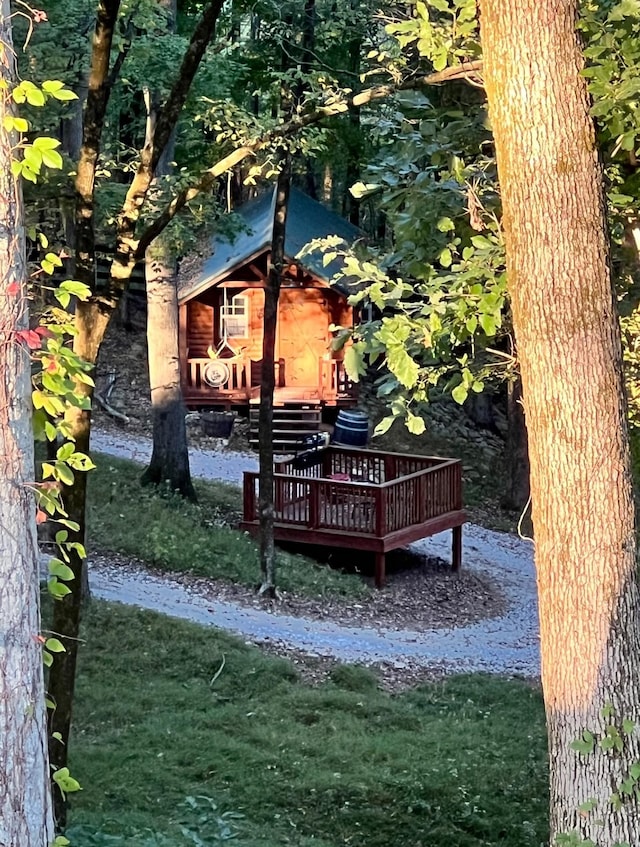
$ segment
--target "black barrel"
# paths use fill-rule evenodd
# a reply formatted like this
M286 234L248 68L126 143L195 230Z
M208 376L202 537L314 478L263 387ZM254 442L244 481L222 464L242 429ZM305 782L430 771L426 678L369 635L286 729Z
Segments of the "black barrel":
M236 417L233 413L211 411L211 412L201 412L201 422L203 434L213 437L226 438L230 437Z
M334 443L339 444L357 447L362 447L366 446L369 436L369 422L367 414L361 411L355 410L340 410L338 414L332 440Z

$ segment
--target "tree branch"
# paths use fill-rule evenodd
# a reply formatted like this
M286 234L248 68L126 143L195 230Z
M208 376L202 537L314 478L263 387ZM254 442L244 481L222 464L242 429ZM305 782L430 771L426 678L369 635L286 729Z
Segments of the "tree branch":
M165 208L140 236L135 253L141 259L147 247L164 229L185 205L201 193L209 191L219 177L245 159L279 140L284 140L308 126L315 124L328 117L354 110L370 103L390 96L400 91L411 90L425 86L433 86L456 80L460 80L476 84L482 70L482 61L473 61L425 76L411 78L400 83L375 86L347 98L343 98L294 117L256 139L231 152L206 171L195 184L182 190Z
M110 90L116 83L118 79L125 60L131 48L134 35L137 29L135 25L132 16L127 23L124 35L124 43L115 60L108 79L108 85Z

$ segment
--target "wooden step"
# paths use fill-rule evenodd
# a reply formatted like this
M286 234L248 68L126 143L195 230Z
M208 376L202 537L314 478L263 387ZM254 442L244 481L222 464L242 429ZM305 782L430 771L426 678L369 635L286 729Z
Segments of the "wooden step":
M321 423L321 406L304 402L297 404L290 402L285 406L274 408L272 435L275 450L290 452L295 451L299 441L311 433L319 431ZM258 427L259 409L251 408L250 413L250 442L253 446L258 444Z

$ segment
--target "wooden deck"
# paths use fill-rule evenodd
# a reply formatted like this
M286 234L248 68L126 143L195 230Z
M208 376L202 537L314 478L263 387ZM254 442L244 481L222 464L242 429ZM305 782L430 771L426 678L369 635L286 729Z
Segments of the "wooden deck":
M379 588L385 583L385 553L446 529L452 529L452 568L457 571L461 566L462 526L466 519L462 506L462 473L460 460L335 447L331 446L314 458L316 465L302 469L296 467L292 458L276 463L274 480L275 540L365 550L375 553L375 582ZM258 473L244 472L244 499L242 528L254 534L258 533Z

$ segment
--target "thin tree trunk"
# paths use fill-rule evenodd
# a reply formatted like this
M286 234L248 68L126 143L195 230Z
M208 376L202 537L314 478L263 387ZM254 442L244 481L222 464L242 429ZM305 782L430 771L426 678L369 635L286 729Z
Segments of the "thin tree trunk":
M359 226L360 220L360 202L353 197L350 191L351 186L357 182L360 177L362 155L363 151L361 117L361 111L358 107L350 110L348 117L349 125L346 148L346 170L342 213L354 226ZM359 79L362 48L362 35L356 31L348 44L349 69L353 74L355 79ZM351 8L354 13L357 8L357 0L351 0Z
M95 275L94 187L103 123L110 94L109 77L110 54L121 0L101 0L98 6L84 118L83 139L75 183L76 197L75 234L76 238L75 277L94 289ZM66 651L57 655L49 675L49 695L56 707L49 713L49 754L52 766L58 769L67 766L82 602L82 587L86 577L85 561L72 549L69 564L74 574L71 593L53 605L53 630L65 639ZM99 346L108 322L108 315L100 302L77 303L75 321L78 333L74 338L74 350L89 362L95 363ZM86 544L86 472L76 472L73 486L63 491L65 507L71 519L78 524L79 530L69 533L70 540ZM78 451L89 453L90 411L73 409L67 417ZM57 828L66 826L66 802L58 786L53 784L54 812ZM91 396L90 388L81 384L77 388L87 396Z
M35 527L35 507L29 485L35 479L31 422L31 365L28 351L17 341L15 333L28 327L26 284L26 252L21 191L11 173L12 148L18 140L5 130L3 120L10 115L10 99L5 92L0 103L0 530L0 845L11 847L46 847L54 837L47 749L42 651L38 638L40 627L39 590L39 566ZM11 33L11 12L8 0L2 0L0 7L1 80L9 87L15 84L14 54Z
M618 793L621 784L640 757L640 611L633 502L619 328L610 271L602 181L580 46L575 31L577 0L483 0L481 19L485 74L503 203L508 273L529 436L532 506L538 579L543 683L549 735L552 845L559 834L572 833L601 847L640 844L640 820L636 797ZM587 741L582 753L570 747L587 730L599 739L619 733L619 749ZM621 800L620 810L614 809L616 792Z
M507 433L505 451L507 471L505 483L506 487L501 501L502 507L513 510L523 510L527 504L530 496L528 443L526 423L522 398L522 384L520 378L508 382L507 388Z
M259 415L259 512L260 534L260 558L262 581L260 592L274 597L276 588L276 572L274 534L273 409L275 382L275 347L279 296L284 266L284 249L291 176L290 154L285 153L276 189L270 268L266 286L263 325L262 370Z
M152 146L141 151L139 168L130 186L118 220L116 248L107 293L76 305L74 351L87 361L94 364L112 314L136 264L135 227L157 167L185 101L196 70L213 35L222 0L211 0L193 34L166 105L158 121ZM109 67L113 36L121 0L100 0L94 37L87 103L84 118L83 145L76 176L76 277L93 289L95 273L94 197L95 175L109 92L120 65L117 60L110 72ZM57 707L50 715L50 730L59 736L50 738L50 759L55 766L64 767L67 761L76 670L81 603L80 591L75 591L54 605L54 630L69 640L67 651L58 655L50 676L49 691ZM64 501L70 518L79 525L79 531L70 534L70 539L85 542L86 501L86 473L77 473L73 487L64 490ZM89 452L91 417L89 410L73 409L68 416L69 430L80 452ZM66 804L59 791L54 789L55 818L58 826L65 826ZM70 564L75 576L75 585L82 585L84 561L72 550ZM92 389L82 384L77 388L90 398Z

